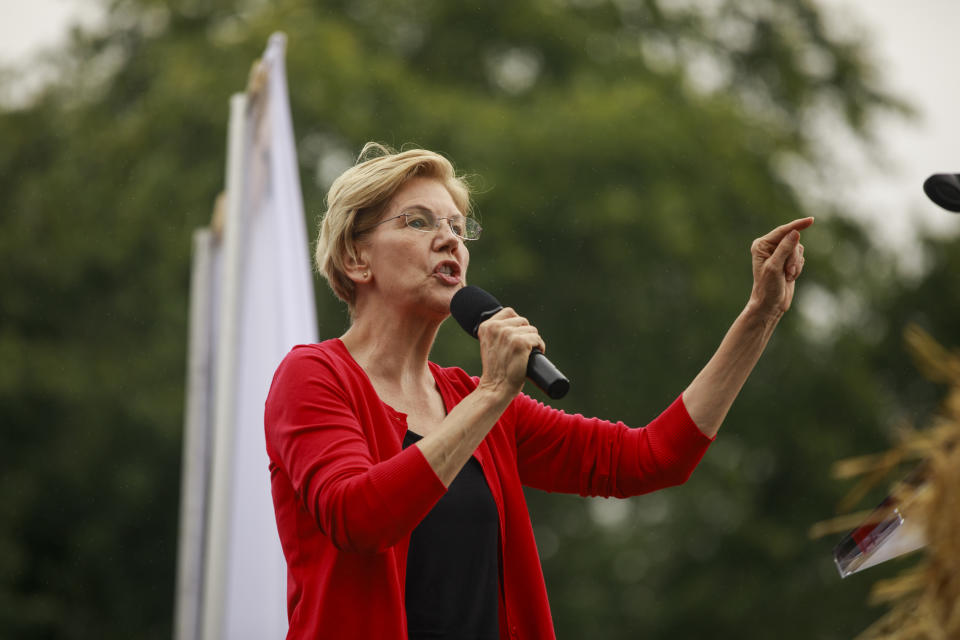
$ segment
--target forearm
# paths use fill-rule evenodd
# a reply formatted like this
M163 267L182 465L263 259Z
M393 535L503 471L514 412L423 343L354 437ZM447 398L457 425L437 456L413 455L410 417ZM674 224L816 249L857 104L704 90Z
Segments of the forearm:
M691 417L702 432L710 438L715 436L732 404L763 352L782 314L764 312L751 301L744 309L731 326L714 355L683 393L683 401Z
M514 396L481 385L459 403L447 416L436 431L426 436L417 443L427 461L443 484L448 487L507 407Z

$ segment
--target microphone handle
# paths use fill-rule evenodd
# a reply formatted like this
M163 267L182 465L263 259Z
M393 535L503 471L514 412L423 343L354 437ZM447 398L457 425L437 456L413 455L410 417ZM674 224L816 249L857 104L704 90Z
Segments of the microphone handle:
M570 382L544 354L536 347L529 356L527 368L527 377L531 380L552 399L560 399L566 395L570 387Z
M566 376L536 347L529 355L526 376L532 381L552 399L560 399L566 395L570 387L570 383ZM479 314L477 321L470 333L474 338L478 338L478 330L480 324L494 315L502 309L500 304Z

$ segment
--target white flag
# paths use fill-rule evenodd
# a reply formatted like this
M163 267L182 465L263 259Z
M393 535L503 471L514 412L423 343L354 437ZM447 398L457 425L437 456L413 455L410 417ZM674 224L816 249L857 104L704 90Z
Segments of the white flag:
M285 36L274 33L251 82L250 91L232 97L228 147L227 202L222 241L213 260L215 284L211 288L220 295L212 313L212 404L212 453L203 547L202 595L196 626L183 619L183 593L178 593L178 639L190 640L180 627L197 629L203 640L281 639L286 634L286 567L275 522L263 427L264 403L275 368L293 345L317 341L313 285L284 65ZM185 563L181 539L181 573Z

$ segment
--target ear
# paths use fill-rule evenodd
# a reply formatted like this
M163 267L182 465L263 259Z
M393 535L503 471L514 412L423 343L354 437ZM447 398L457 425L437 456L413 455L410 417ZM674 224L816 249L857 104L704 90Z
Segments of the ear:
M371 277L369 264L367 262L365 256L359 251L356 256L348 256L345 262L345 271L348 278L357 284L369 281Z

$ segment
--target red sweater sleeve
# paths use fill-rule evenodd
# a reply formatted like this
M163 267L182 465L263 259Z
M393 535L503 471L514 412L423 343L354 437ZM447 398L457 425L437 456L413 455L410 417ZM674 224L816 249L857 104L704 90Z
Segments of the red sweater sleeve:
M396 430L382 404L373 392L356 383L355 374L315 346L294 348L283 361L275 374L265 407L265 431L272 472L287 475L295 496L337 548L344 550L377 552L397 543L410 533L446 490L418 448L410 447L401 451Z
M569 414L542 404L525 395L520 395L509 408L514 413L519 471L524 484L545 490L595 496L626 497L684 483L689 477L712 441L700 431L690 417L680 396L652 422L643 428L630 428L623 424Z

